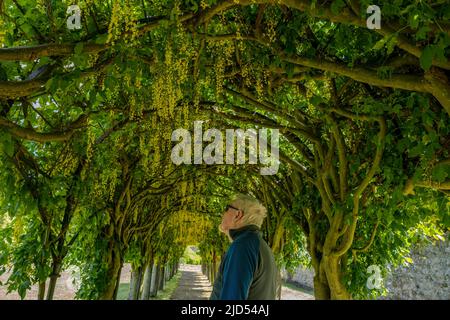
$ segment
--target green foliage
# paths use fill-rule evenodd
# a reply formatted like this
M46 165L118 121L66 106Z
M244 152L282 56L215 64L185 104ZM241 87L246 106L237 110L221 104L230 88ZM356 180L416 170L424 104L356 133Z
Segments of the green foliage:
M376 297L384 292L367 290L367 266L380 265L384 276L391 267L407 261L410 248L426 239L439 239L450 225L447 189L439 188L449 182L449 116L443 103L446 91L426 92L432 85L428 77L446 86L450 40L448 32L449 7L445 2L379 0L383 30L379 32L362 27L370 0L359 1L355 7L342 0L328 2L312 1L301 10L273 2L266 6L221 3L209 17L208 13L218 0L148 1L80 1L83 17L81 30L68 30L66 25L68 1L5 1L0 11L0 59L16 51L20 58L5 58L0 63L0 273L13 269L6 285L24 297L31 286L47 279L55 264L81 267L82 284L76 298L99 300L111 285L112 256L119 258L120 262L142 266L151 261L179 261L187 245L198 245L202 263L218 262L230 241L217 230L223 210L233 193L248 193L259 199L268 208L268 217L262 229L265 239L276 252L278 264L292 270L298 265L314 266L313 258L321 259L320 247L330 233L332 218L342 213L342 228L357 223L353 242L343 261L344 284L356 298ZM172 130L191 127L194 120L208 120L208 128L252 128L271 127L280 129L281 165L277 174L268 178L255 174L259 166L176 166L170 161ZM382 159L362 194L357 219L353 218L356 191L370 171L379 142L380 125L373 117L383 117L387 123ZM339 176L345 164L347 191L341 197ZM366 246L376 225L373 244L365 251L351 251ZM198 263L198 258L184 256L185 261ZM32 58L26 46L35 46ZM317 187L327 181L327 191ZM347 116L332 109L352 114Z
M198 265L201 264L201 258L196 252L197 248L193 247L187 247L184 252L182 257L180 261L181 263Z
M311 268L311 259L309 254L307 250L306 237L301 228L292 221L288 221L286 224L286 239L290 239L285 244L281 253L279 257L278 256L279 261L278 266L283 267L289 272L294 272L297 267L300 266Z

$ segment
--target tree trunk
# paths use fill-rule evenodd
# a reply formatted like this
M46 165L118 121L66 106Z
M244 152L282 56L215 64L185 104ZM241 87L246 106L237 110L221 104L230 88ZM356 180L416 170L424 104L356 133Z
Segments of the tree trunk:
M52 255L52 272L50 276L50 280L47 293L47 300L53 300L55 290L57 281L60 276L62 265L63 260L65 257L67 252L64 248L65 241L66 237L73 214L76 208L73 191L74 183L72 183L68 191L66 198L66 205L63 218L61 225L61 229L57 243L56 254ZM74 176L79 176L84 166L80 163Z
M209 266L209 275L210 283L213 284L214 282L213 267L212 263L210 263Z
M160 278L159 279L159 283L158 290L164 290L165 278L165 268L163 263L161 263L161 265L159 267L160 271L159 274Z
M172 266L169 262L167 265L167 281L169 281L172 277Z
M330 298L333 300L347 300L351 299L351 296L345 287L342 281L342 276L340 262L340 257L330 256L324 255L321 264L323 263L325 272L330 290Z
M212 263L209 263L208 267L208 271L209 275L208 278L209 278L211 283L213 283L212 268Z
M121 272L122 261L121 259L120 250L117 244L111 243L108 254L108 268L106 278L107 276L107 284L104 289L104 290L100 295L100 300L114 300L118 290L118 285L120 281L119 275Z
M152 266L152 273L150 291L150 297L155 297L157 296L159 275L158 276L159 271L159 267L158 267L157 263L154 262Z
M315 271L314 280L314 295L316 300L344 300L351 299L351 296L342 281L342 273L340 261L340 257L333 254L339 235L343 214L341 211L338 216L337 212L328 231L324 242L320 241L314 224L309 224L309 229L307 249L312 259L312 265Z
M320 258L316 256L313 262L313 266L315 274L313 279L314 285L314 295L316 300L347 300L351 299L351 296L345 287L342 281L342 274L338 256L324 255Z
M169 270L169 266L167 263L164 267L165 273L165 283L169 280L170 280Z
M47 294L46 300L53 300L53 298L57 281L59 275L52 274L50 277L50 279Z
M61 271L61 263L57 262L55 262L53 263L52 272L50 276L49 286L48 287L46 300L53 300L55 290L57 281L60 275Z
M43 281L39 283L38 296L38 300L44 300L46 287L46 283L47 282Z
M314 296L316 300L330 300L331 296L330 293L330 289L326 281L326 279L322 279L318 274L317 270L316 273L314 277Z
M117 297L120 285L121 274L123 266L123 262L121 261L117 276L115 289L114 292L113 300L117 300Z
M137 287L139 275L139 269L135 267L132 267L131 274L130 284L129 291L128 300L136 300L137 296Z
M277 292L276 296L278 300L281 300L282 285L282 281L281 270L278 270L277 275Z
M139 295L142 282L142 272L143 268L141 267L132 267L131 276L130 286L128 300L137 300L139 299Z
M138 277L136 285L137 285L136 290L136 300L139 300L140 296L141 289L143 281L144 269L143 265L142 267L141 265L138 270Z
M151 262L147 265L145 272L143 289L141 297L141 300L149 300L151 289L151 285L153 273L152 271L153 267L153 261L149 261Z
M448 114L450 115L450 84L444 70L441 70L435 67L432 67L429 72L425 72L425 78L430 84L429 88L429 92L437 99Z
M316 300L331 300L331 295L330 290L327 279L324 269L324 265L321 261L321 257L318 257L314 252L313 266L315 274L313 279L314 291L314 296Z
M217 270L216 267L216 260L217 258L216 253L217 252L213 251L212 268L212 277L213 279L212 284L213 284L216 277Z
M42 230L43 246L43 250L44 252L49 250L49 244L50 230L48 226L47 225L43 231ZM48 279L40 279L39 286L38 296L38 300L43 300L45 299L46 287L46 280ZM46 259L44 254L41 254L41 258L39 259L40 265L41 266L45 265L46 263ZM39 208L39 211L43 217L46 215L45 209L41 208Z

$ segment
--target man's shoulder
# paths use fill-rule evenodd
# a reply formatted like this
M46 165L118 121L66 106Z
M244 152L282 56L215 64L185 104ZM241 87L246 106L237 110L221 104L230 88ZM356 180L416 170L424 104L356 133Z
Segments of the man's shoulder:
M251 231L243 234L233 241L232 245L240 245L251 242L258 242L259 244L259 240L260 240L257 232L253 232Z
M260 241L260 239L257 234L253 233L247 233L234 240L230 247L231 252L232 251L236 251L240 252L245 251L259 251Z
M255 269L260 253L260 245L258 236L250 235L243 235L238 238L234 240L229 249L227 253L226 261L238 261L241 263L248 261Z

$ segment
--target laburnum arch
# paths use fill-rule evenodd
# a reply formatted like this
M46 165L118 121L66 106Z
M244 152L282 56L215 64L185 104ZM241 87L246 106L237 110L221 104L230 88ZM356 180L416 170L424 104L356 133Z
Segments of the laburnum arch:
M450 84L449 80L450 14L446 1L393 3L379 0L382 20L381 29L369 30L366 25L368 1L305 1L301 0L259 1L131 1L80 1L82 29L69 31L66 26L68 2L9 0L1 2L0 94L1 166L0 223L2 236L0 262L3 269L15 268L7 284L24 295L31 284L39 283L39 298L52 299L59 274L69 264L81 266L83 273L79 297L113 299L117 293L121 267L126 260L141 274L155 262L174 265L186 245L201 241L200 252L212 279L227 241L219 236L216 225L229 196L237 192L250 193L264 203L270 215L262 229L281 266L309 263L315 270L314 287L316 299L345 299L375 296L382 292L367 290L367 266L404 262L411 244L423 235L438 237L448 228ZM260 176L258 166L197 165L175 166L170 159L173 129L184 128L191 130L195 120L204 120L209 128L270 128L280 130L280 169L276 175ZM133 285L133 297L139 296L139 286Z

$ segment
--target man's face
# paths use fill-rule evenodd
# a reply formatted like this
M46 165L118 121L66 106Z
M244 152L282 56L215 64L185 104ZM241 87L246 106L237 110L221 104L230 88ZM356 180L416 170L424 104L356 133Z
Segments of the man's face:
M241 211L233 206L229 205L224 213L223 212L222 221L220 226L220 230L225 233L228 233L229 230L232 229L236 228L236 222L238 221Z

